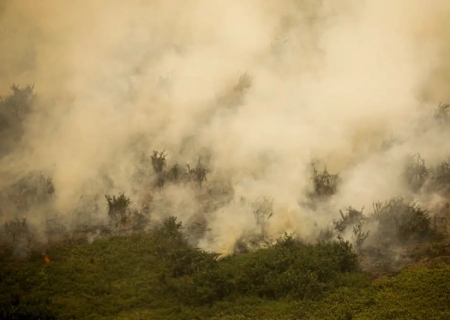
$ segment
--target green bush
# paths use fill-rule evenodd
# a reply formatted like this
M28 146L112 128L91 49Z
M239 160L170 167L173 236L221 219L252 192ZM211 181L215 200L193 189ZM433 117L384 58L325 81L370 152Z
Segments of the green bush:
M228 297L244 294L270 299L289 298L298 299L319 297L325 292L338 287L343 284L344 274L357 271L359 263L357 255L353 250L352 245L340 238L336 241L313 244L305 244L297 240L293 236L287 234L270 247L251 253L229 257L222 261L217 260L219 255L191 247L186 242L180 231L183 226L172 217L156 230L158 248L157 252L166 263L166 270L161 279L170 294L175 295L185 303L197 305L210 304Z
M205 256L196 261L195 269L190 269L191 274L180 277L172 278L167 281L167 284L169 292L177 297L179 301L186 304L195 306L210 305L221 300L234 293L232 279L232 275L228 274L216 261L212 263L210 257Z
M56 320L57 318L53 314L48 307L49 303L48 299L23 299L18 295L14 294L5 298L0 301L0 319L17 320L27 320L31 319L38 320Z
M316 244L304 244L294 239L292 235L286 235L278 240L276 244L269 248L260 250L247 259L240 268L236 283L237 290L243 294L254 294L260 297L272 299L287 297L298 299L320 297L326 290L334 288L342 274L358 270L358 259L356 254L353 250L351 244L340 239L332 242L320 242Z
M178 219L175 217L170 217L160 226L156 227L152 232L152 237L154 238L157 245L156 249L156 253L163 258L168 256L171 251L182 248L186 248L188 246L187 242L185 238L181 233L182 223L175 221Z
M165 270L160 276L160 282L165 285L167 290L170 294L175 296L184 303L195 305L211 304L216 301L223 299L227 294L231 293L229 277L227 276L217 260L219 254L209 252L196 248L190 246L181 232L182 226L182 222L177 222L175 217L170 217L161 226L154 230L154 238L157 244L157 255L165 262Z
M188 275L192 275L200 271L208 269L212 269L216 267L217 263L217 258L219 254L207 252L200 249L188 246L184 246L186 247L177 248L173 250L168 253L168 260L170 271L172 277L178 277Z
M129 198L125 194L121 193L118 197L114 196L105 195L108 205L108 215L115 226L123 225L129 218L130 214L129 210L129 206L131 202Z

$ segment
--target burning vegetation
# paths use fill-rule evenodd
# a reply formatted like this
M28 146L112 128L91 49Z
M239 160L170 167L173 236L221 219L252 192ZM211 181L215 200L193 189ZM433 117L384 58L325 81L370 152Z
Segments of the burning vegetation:
M108 221L102 224L88 223L86 212L78 211L81 224L66 226L57 219L47 220L45 232L26 218L15 218L4 223L1 239L3 262L18 260L33 261L44 250L43 263L50 266L50 255L56 256L51 268L62 268L69 258L63 250L90 250L89 246L137 245L137 249L149 263L157 263L155 278L160 288L158 294L187 306L213 305L240 296L254 296L264 300L291 299L301 301L321 299L359 277L365 277L363 271L375 274L389 274L419 260L448 256L447 237L449 212L447 203L443 202L431 211L412 201L399 197L375 203L370 211L348 207L345 211L339 210L328 227L318 229L316 242L287 233L280 237L270 234L270 223L277 214L273 199L263 197L251 202L241 197L239 205L253 212L256 227L238 238L230 255L226 256L195 247L208 236L208 216L233 202L232 190L214 189L214 184L208 184L209 168L198 158L194 167L189 164L184 167L168 162L166 151L154 151L147 163L147 168L141 163L139 176L141 184L146 187L134 203L125 193L105 196ZM40 173L27 175L2 190L2 202L5 209L17 216L38 207L51 209L52 198L59 193L50 178ZM448 194L450 179L446 178L448 164L444 162L429 168L418 154L405 162L405 168L401 177L413 194L420 195L435 194L445 198ZM175 216L158 223L151 216L160 211L159 197L172 186L194 190L193 201L198 201L198 215L183 224ZM309 196L309 207L317 211L337 194L342 180L338 174L330 173L326 168L321 171L314 165L311 173L312 191ZM35 309L34 305L49 305L37 300L22 299L21 289L17 288L14 295L8 288L6 300L11 299L11 304L3 303L1 311L4 317L15 316L18 311L46 319L52 319L54 307ZM105 278L95 295L112 294L119 282ZM86 263L93 266L107 262L104 251L97 257L91 257ZM14 86L14 94L20 95L24 101L33 101L21 96L33 93L29 86L23 91ZM93 197L90 214L99 212L98 197ZM140 297L147 290L136 282L136 295ZM128 254L138 254L134 249L117 259L128 259ZM26 111L31 107L20 105ZM17 101L9 98L2 101ZM364 285L370 284L367 278Z
M450 319L450 152L446 138L450 133L450 105L436 102L448 100L450 37L448 22L449 5L417 1L263 1L186 1L174 5L167 1L113 0L109 2L42 2L0 1L0 30L9 33L0 40L0 92L0 133L0 319L415 319ZM29 79L34 85L4 85Z

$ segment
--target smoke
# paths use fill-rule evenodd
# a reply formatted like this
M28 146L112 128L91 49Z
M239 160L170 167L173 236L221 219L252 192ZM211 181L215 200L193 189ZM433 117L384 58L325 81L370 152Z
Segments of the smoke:
M209 184L232 190L235 200L215 209L205 218L208 226L205 236L199 243L204 248L229 253L240 236L259 228L251 207L238 203L241 198L253 200L266 196L274 200L274 214L264 231L274 236L290 230L307 239L314 234L313 225L325 226L340 208L370 206L373 202L408 192L398 178L407 155L419 152L430 162L439 162L450 154L439 129L425 127L423 120L439 102L448 100L450 68L446 58L450 49L449 2L443 1L398 0L284 1L154 1L129 0L56 2L47 0L28 2L8 0L0 8L0 92L5 94L10 83L34 83L38 98L34 112L25 123L26 130L20 145L14 152L1 159L0 174L3 187L29 172L42 171L52 177L56 192L52 207L63 217L75 209L81 196L124 192L137 201L145 193L143 184L137 184L133 178L139 171L138 158L155 150L167 150L169 163L193 163L198 155L208 160ZM171 213L188 222L201 206L196 196L200 191L172 187L156 196L152 219L158 221ZM310 165L314 158L324 162L329 171L341 173L342 186L326 207L314 210L303 204L311 190ZM383 152L380 145L392 135L404 141ZM39 210L39 219L45 219L45 213Z

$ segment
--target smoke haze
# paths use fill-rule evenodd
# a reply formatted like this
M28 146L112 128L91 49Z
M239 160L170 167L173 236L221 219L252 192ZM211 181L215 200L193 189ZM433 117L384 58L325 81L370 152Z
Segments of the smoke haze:
M0 94L7 94L11 83L21 84L34 83L38 95L34 111L25 123L25 133L19 147L0 160L1 188L30 172L41 171L52 177L56 191L51 210L65 217L76 208L81 196L127 193L135 204L145 195L145 183L137 184L133 178L139 171L138 160L142 153L149 155L155 150L167 150L169 163L194 163L200 155L209 168L208 185L233 191L234 200L214 210L204 218L209 228L198 244L203 248L224 253L232 252L236 241L257 227L251 207L239 199L253 201L264 196L273 199L274 214L267 226L267 232L275 237L289 230L307 239L333 219L338 210L349 206L370 207L373 202L408 193L398 176L408 155L419 153L430 163L442 161L450 155L446 132L430 126L433 109L441 102L449 101L450 66L447 57L450 52L450 3L444 0L424 1L419 0L261 1L190 0L184 1L134 0L84 1L26 1L2 0L0 7ZM203 205L197 198L206 192L171 185L161 193L154 193L152 219L157 221L175 214L185 223L195 218ZM310 164L316 159L341 176L342 184L338 193L316 210L304 204L311 189ZM41 208L25 213L35 221L45 219L48 212ZM384 151L381 144L392 136L403 141ZM101 212L106 218L106 202Z

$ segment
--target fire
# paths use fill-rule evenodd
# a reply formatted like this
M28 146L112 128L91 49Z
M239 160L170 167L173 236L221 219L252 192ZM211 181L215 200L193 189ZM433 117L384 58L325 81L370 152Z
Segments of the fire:
M44 259L45 263L49 263L50 261L50 259L48 255L45 255Z

